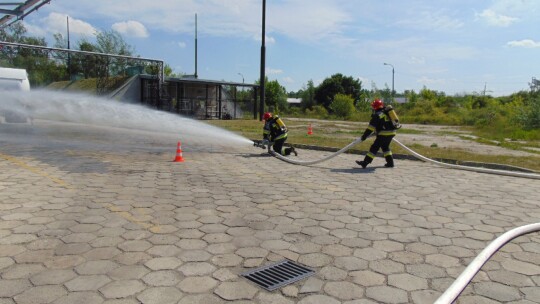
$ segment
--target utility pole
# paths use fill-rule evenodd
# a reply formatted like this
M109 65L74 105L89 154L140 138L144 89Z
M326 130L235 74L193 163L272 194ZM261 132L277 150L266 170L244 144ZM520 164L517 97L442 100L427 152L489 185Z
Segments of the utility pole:
M485 82L483 93L483 96L486 96L486 92L487 92L494 92L490 90L488 91L487 88L487 82Z
M197 67L197 58L198 54L197 45L197 14L195 14L195 70L194 77L197 78L198 78Z
M262 7L262 36L261 53L260 76L260 97L259 116L259 120L262 121L263 114L264 110L265 98L265 20L266 4L266 0L263 0Z
M388 65L392 67L392 89L391 96L393 102L394 96L394 67L393 65L388 63L384 63L384 65Z
M69 51L70 47L70 38L69 21L69 17L68 15L66 20L67 24L67 48ZM67 65L68 71L68 76L70 79L71 81L71 55L72 54L68 53Z

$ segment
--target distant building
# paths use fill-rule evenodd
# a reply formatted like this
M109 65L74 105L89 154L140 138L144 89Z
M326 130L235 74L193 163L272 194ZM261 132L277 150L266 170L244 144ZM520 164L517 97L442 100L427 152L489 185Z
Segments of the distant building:
M287 104L288 102L289 106L294 107L300 107L302 100L301 98L287 98Z
M402 103L407 103L408 101L409 100L405 97L395 97L394 99L395 103L404 104Z

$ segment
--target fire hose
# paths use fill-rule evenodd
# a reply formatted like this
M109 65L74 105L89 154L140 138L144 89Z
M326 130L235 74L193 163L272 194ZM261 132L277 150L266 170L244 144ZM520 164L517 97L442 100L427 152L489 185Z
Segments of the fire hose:
M299 165L311 165L323 162L328 160L339 155L340 154L348 150L358 143L362 142L362 138L358 138L340 150L323 158L317 160L311 161L299 161L283 156L276 152L271 150L272 144L268 144L268 152L273 156L283 161L288 162L292 164ZM254 142L254 146L260 147L264 149L266 145L259 144L261 143Z
M509 176L536 179L540 179L540 174L523 172L519 172L486 168L465 166L445 163L431 159L417 153L394 138L393 141L419 160L432 163L436 165L453 169L466 170L476 172ZM357 144L363 141L360 137L343 148L332 154L320 159L311 161L301 161L292 159L284 156L271 150L272 143L267 144L268 152L273 156L281 160L292 164L305 166L320 163L328 160L350 149ZM254 142L254 146L260 147L264 149L267 147L259 142Z
M467 267L453 283L433 304L449 304L453 303L482 267L497 251L514 238L526 234L540 231L540 223L536 223L515 228L503 234L490 243ZM467 170L477 172L529 178L540 179L540 175L532 173L513 172L509 171L492 169L471 167L449 164L433 160L419 154L407 147L397 140L394 139L395 142L415 157L423 161L432 163L441 166L456 169ZM268 144L268 152L272 155L281 160L298 165L310 165L322 162L330 159L348 150L362 141L360 137L340 150L324 158L312 161L297 161L283 156L271 150L272 143ZM255 146L266 148L266 147L254 142Z
M449 304L453 303L481 268L491 257L494 254L507 243L513 239L519 236L530 233L540 231L540 223L531 224L522 226L513 229L500 236L490 243L467 267L453 283L434 303L437 304Z

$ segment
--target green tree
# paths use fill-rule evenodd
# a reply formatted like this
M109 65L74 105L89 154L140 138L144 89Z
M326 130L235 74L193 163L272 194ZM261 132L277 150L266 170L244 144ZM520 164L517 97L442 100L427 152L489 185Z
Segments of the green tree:
M104 61L101 57L97 55L77 54L72 54L71 59L71 73L74 75L81 75L86 79L90 78L94 78L98 76L98 72L97 68ZM81 51L90 52L96 52L96 46L90 42L86 39L82 39L77 42L76 48Z
M134 47L128 44L124 39L121 34L113 30L108 31L98 32L96 35L96 42L95 47L97 52L109 54L123 55L128 56L133 56L134 52Z
M283 110L288 109L287 98L287 91L277 80L269 81L267 77L265 77L265 105L268 109L278 113ZM259 84L261 82L256 82Z
M108 31L98 32L96 35L96 42L94 46L97 52L101 53L118 55L129 56L134 56L134 47L128 44L124 39L121 34L113 30ZM128 65L127 59L117 58L108 58L108 57L100 60L99 70L101 74L105 73L114 76L125 72Z
M342 94L337 94L334 96L334 100L332 103L330 107L334 114L335 115L340 118L346 119L350 118L355 111L354 101L353 98L348 95Z
M32 87L42 86L54 81L61 80L66 77L65 66L60 58L50 57L48 51L23 47L5 47L0 50L0 62L5 66L26 69L29 75L29 80ZM39 46L47 46L44 38L38 37L27 36L27 31L23 24L19 22L0 30L0 39L4 41Z
M275 110L273 111L279 112L284 110L288 108L287 99L287 95L286 90L283 86L282 87L276 79L272 81L268 81L265 86L265 102L267 106L273 106Z
M308 109L312 110L314 105L315 105L315 89L314 85L313 80L309 80L306 87L305 85L301 93L300 98L302 99L301 104L301 106L303 110Z
M315 99L318 104L322 104L327 110L331 110L331 105L333 101L336 94L341 94L350 95L353 99L355 104L360 98L361 86L361 82L352 78L351 76L344 76L339 73L337 73L326 79L315 89Z

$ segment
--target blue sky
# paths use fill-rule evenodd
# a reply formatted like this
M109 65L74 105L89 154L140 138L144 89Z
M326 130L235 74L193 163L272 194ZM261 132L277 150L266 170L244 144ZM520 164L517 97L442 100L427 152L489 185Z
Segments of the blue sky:
M424 86L450 95L477 92L500 96L527 89L532 77L540 78L540 0L267 0L266 23L266 73L270 80L277 79L289 92L301 89L311 79L316 85L333 74L340 73L361 80L364 88L392 88L392 67L382 63L391 63L395 68L395 91L414 90L418 92ZM254 83L260 76L260 60L262 0L165 0L159 1L137 0L51 0L50 4L44 6L23 21L31 34L46 37L51 46L53 33L66 33L66 16L70 17L70 31L72 42L82 37L93 38L96 31L115 29L121 33L127 42L135 47L136 54L148 58L162 59L178 73L194 74L194 50L195 14L198 14L198 78L241 82L243 74L246 83Z

